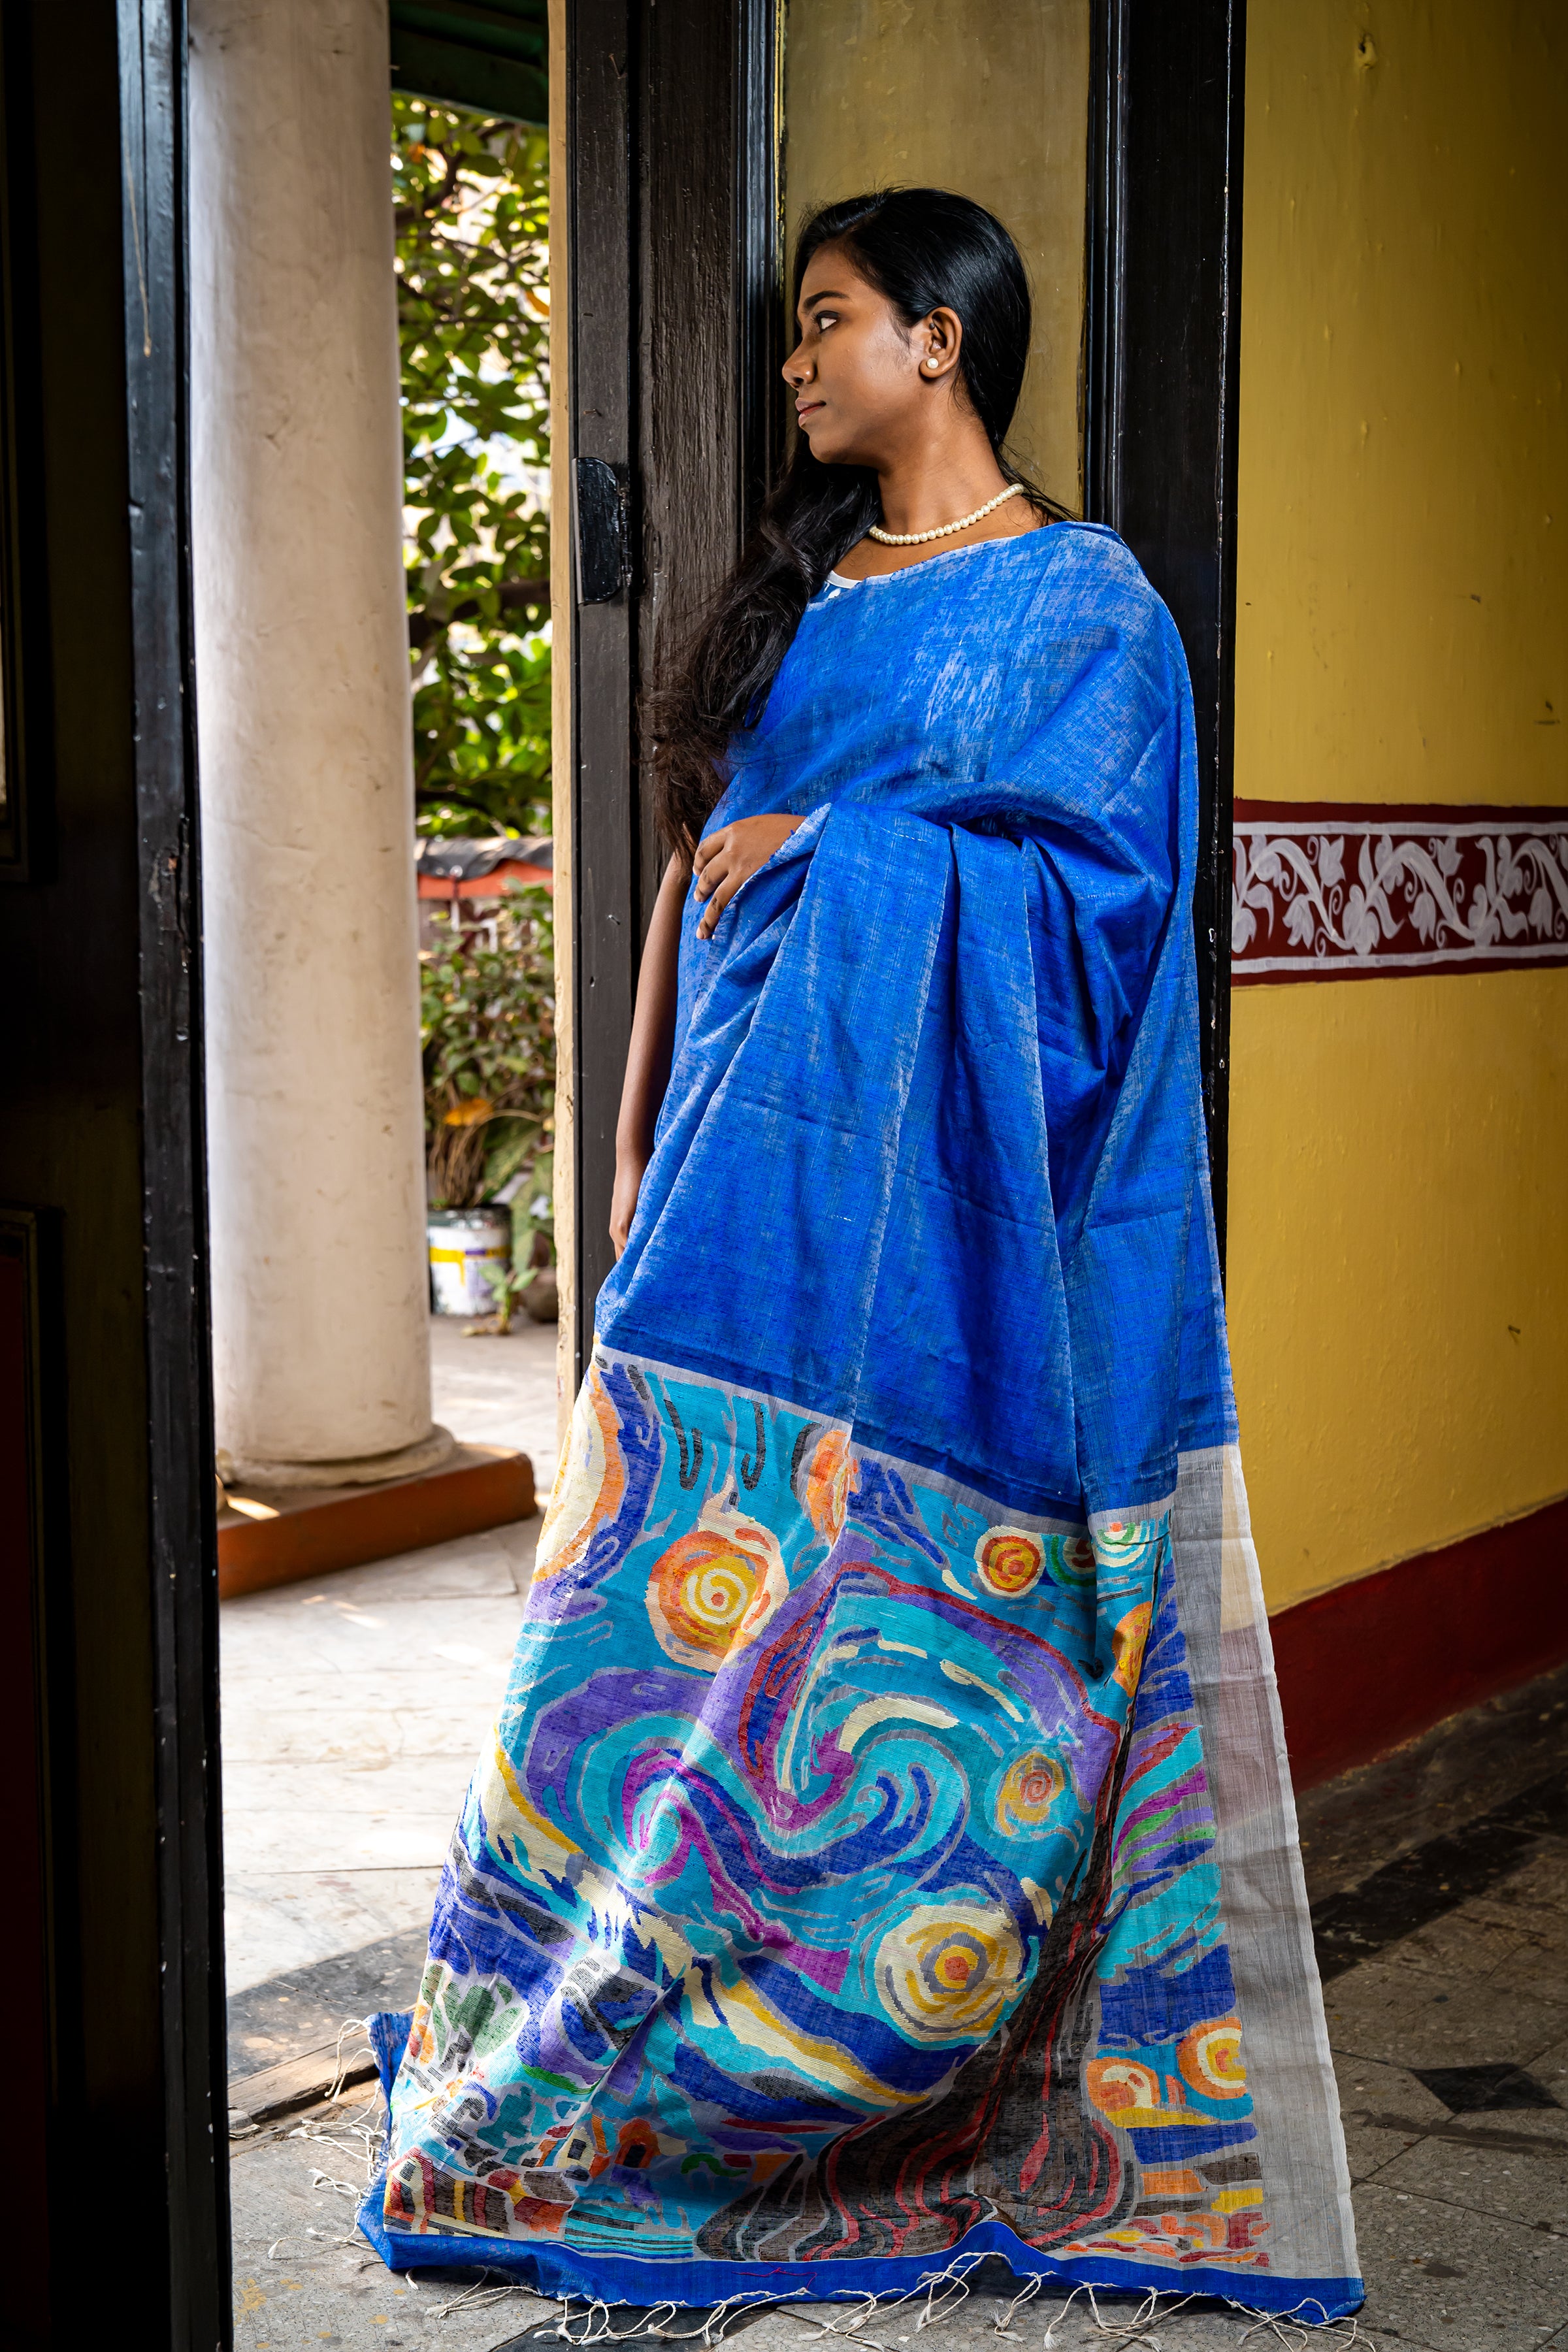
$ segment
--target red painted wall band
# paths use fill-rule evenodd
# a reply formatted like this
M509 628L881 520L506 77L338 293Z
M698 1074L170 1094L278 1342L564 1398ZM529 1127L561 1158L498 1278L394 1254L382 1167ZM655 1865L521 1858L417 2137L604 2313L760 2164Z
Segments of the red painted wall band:
M1508 1524L1421 1555L1285 1610L1270 1622L1292 1775L1302 1790L1382 1755L1447 1717L1568 1661L1568 1498Z
M1237 799L1233 814L1232 981L1236 986L1550 968L1568 963L1568 808L1459 804L1289 803Z

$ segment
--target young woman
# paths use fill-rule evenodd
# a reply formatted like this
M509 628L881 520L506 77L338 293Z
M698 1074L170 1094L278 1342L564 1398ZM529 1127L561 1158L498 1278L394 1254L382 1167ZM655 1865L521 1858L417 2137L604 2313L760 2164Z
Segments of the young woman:
M647 940L619 1132L613 1274L540 1550L507 1703L457 1830L414 2017L381 2021L391 2145L364 2225L395 2266L481 2258L552 2291L648 2305L905 2293L992 2254L1016 2273L1132 2288L1171 2286L1316 2319L1359 2303L1347 2189L1234 1427L1200 1112L1191 910L1195 766L1185 665L1171 620L1113 533L1058 518L1003 454L1030 341L1026 280L1001 225L959 196L911 190L828 207L799 245L795 457L741 566L655 706L661 814L672 853Z

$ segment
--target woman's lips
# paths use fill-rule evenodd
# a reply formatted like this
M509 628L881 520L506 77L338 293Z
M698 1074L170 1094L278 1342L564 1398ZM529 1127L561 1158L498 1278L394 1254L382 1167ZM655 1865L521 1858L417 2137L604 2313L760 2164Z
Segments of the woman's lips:
M818 412L826 404L820 400L809 402L796 402L797 423L804 423L810 415Z

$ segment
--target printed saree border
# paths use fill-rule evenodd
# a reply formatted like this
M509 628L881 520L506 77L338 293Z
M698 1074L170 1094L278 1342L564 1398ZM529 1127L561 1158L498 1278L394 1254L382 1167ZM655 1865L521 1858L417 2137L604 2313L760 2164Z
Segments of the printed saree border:
M1568 964L1568 807L1490 804L1292 802L1239 799L1233 816L1232 982L1238 985L1536 969Z
M1058 1490L1030 1484L1014 1473L1002 1479L994 1465L976 1467L947 1451L903 1437L895 1444L889 1431L852 1410L843 1394L803 1378L795 1371L758 1374L755 1368L695 1345L679 1364L618 1338L611 1343L595 1335L593 1361L636 1367L658 1376L703 1384L769 1409L779 1404L847 1431L853 1425L857 1453L900 1470L915 1467L950 1495L1000 1505L1000 1488L1005 1486L1008 1511L1031 1521L1038 1531L1074 1532L1119 1517L1156 1515L1168 1506L1175 1490L1175 1462L1142 1479L1129 1474L1113 1507L1083 1511Z
M1173 1522L1184 1680L1190 1692L1176 1712L1194 1712L1209 1777L1226 1937L1257 2100L1251 2121L1271 2206L1270 2261L1252 2266L1214 2259L1201 2243L1154 2262L1137 2246L1079 2245L1070 2251L1032 2247L994 2213L941 2251L773 2263L595 2248L536 2233L514 2241L475 2231L388 2231L384 2213L384 2176L373 2189L359 2220L363 2233L395 2270L483 2263L552 2294L584 2294L606 2301L675 2299L694 2303L907 2292L989 2253L1004 2257L1015 2274L1120 2291L1213 2294L1249 2312L1339 2317L1360 2306L1346 2169L1334 2136L1337 2104L1311 1952L1267 1629L1237 1446L1226 1444L1184 1454ZM411 2029L409 2016L390 2014L370 2021L384 2089L389 2089ZM1280 1853L1286 1873L1262 1903L1250 1884L1258 1850ZM1337 2246L1352 2256L1341 2270L1331 2267Z
M610 2305L655 2305L675 2299L684 2308L704 2308L743 2297L750 2305L857 2301L869 2294L901 2295L999 2255L1014 2276L1055 2282L1067 2293L1088 2284L1097 2291L1141 2295L1149 2293L1212 2295L1242 2311L1321 2324L1352 2315L1364 2301L1363 2283L1356 2280L1277 2278L1247 2272L1243 2297L1237 2273L1199 2263L1173 2273L1171 2267L1079 2257L1065 2264L1029 2248L1003 2222L977 2223L957 2245L937 2255L870 2257L861 2261L773 2264L719 2261L671 2262L618 2254L595 2254L577 2248L460 2235L405 2237L386 2230L383 2211L384 2157L356 2214L357 2228L391 2273L482 2268L531 2286L545 2299L581 2297Z

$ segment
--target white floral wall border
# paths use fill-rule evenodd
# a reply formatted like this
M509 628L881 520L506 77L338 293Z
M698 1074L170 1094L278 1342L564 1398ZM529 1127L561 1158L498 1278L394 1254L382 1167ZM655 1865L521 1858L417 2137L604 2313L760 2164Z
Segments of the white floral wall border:
M1234 814L1232 974L1236 985L1568 964L1568 808L1445 804L1292 803L1237 800Z

